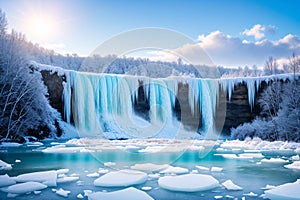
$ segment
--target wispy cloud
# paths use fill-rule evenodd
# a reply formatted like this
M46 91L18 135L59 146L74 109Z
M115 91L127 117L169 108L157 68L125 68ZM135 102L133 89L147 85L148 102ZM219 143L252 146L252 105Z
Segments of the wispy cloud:
M270 34L274 34L276 30L276 27L271 25L267 26L264 26L260 24L258 24L254 25L251 29L247 29L242 32L243 35L250 36L252 36L256 39L254 40L259 40L265 37L265 34L269 33Z

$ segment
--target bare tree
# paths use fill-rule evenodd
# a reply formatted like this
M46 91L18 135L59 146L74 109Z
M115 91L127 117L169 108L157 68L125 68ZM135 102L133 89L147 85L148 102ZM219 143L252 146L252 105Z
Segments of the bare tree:
M265 75L269 75L276 74L276 73L278 69L277 60L271 56L265 63L264 68L263 67L264 73Z
M298 72L298 69L300 64L300 60L295 54L294 52L291 57L289 59L289 63L293 73L294 73L294 79L295 81L296 72Z

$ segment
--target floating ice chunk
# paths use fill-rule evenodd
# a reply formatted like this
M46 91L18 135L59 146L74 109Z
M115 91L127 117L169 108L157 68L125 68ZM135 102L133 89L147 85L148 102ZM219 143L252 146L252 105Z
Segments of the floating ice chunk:
M94 191L90 190L84 190L83 193L84 191L84 196L89 196L89 194L90 194Z
M40 142L29 142L25 144L29 147L32 147L43 146L44 144Z
M57 174L65 174L69 172L69 169L60 169L56 170Z
M264 187L260 189L265 190L267 190L275 188L277 186L269 185L268 184Z
M258 195L252 192L250 192L246 194L242 194L245 196L253 197L257 197Z
M299 178L296 182L283 184L284 185L280 185L272 189L265 191L266 197L267 198L274 200L279 200L283 199L288 200L294 200L299 199L300 195L300 189L299 191L300 185L300 180Z
M239 154L238 159L255 159L264 158L264 156L260 153L241 153L243 154Z
M153 172L163 170L169 167L171 165L165 164L160 165L156 164L149 163L146 163L142 164L136 164L132 166L131 165L131 169L135 170L144 171L149 171Z
M300 159L299 155L294 155L296 156L292 156L291 159L291 160L296 161L300 160Z
M104 165L105 166L109 167L114 166L117 164L114 162L105 162Z
M228 195L226 195L225 198L232 199L234 199L234 196Z
M0 187L8 186L11 185L16 184L16 182L13 178L9 177L6 173L5 175L0 175Z
M72 191L65 190L61 188L60 189L56 191L56 194L63 197L68 197L68 196L71 192Z
M98 173L101 174L105 174L109 172L109 170L107 169L99 168Z
M15 159L15 163L21 163L21 160L17 159L16 161Z
M93 193L88 195L88 200L103 200L101 199L110 200L117 200L124 199L125 196L127 198L125 199L136 200L153 200L153 198L146 193L133 187L130 187L125 189L112 192L99 192Z
M37 195L41 193L43 191L36 190L38 191L33 191L34 194Z
M154 173L156 174L149 174L148 177L152 179L156 179L160 178L160 174L158 173Z
M141 188L141 189L145 191L149 191L153 189L152 188L151 186L145 186Z
M216 179L209 175L197 174L187 174L185 175L171 176L167 176L159 178L158 183L160 187L169 190L174 191L189 192L193 192L209 190L215 188L219 186L219 182Z
M1 160L0 161L0 170L11 170L12 168L11 164L9 164Z
M215 197L214 195L214 199L222 199L224 197L220 195L216 195Z
M189 173L195 174L199 173L198 170L193 170Z
M80 180L75 183L79 186L83 186L84 185L84 181L80 181Z
M147 181L147 174L143 172L130 170L121 170L119 171L110 172L100 177L94 181L94 185L96 186L109 187L125 187L133 185L141 184Z
M79 177L62 177L57 179L57 183L63 183L77 181L79 180Z
M41 172L36 172L24 174L19 175L14 179L18 182L28 182L30 181L39 182L51 187L54 186L54 187L56 186L57 176L57 172L55 171L45 171Z
M78 194L77 197L79 199L83 199L85 197L81 194Z
M204 166L200 166L198 165L194 167L198 168L200 170L205 171L209 171L211 169L209 168Z
M65 145L58 145L60 146L55 146L47 148L42 150L43 153L74 153L79 152L83 149L85 148L81 147L65 147Z
M293 151L298 154L300 153L300 148L298 148Z
M288 162L288 161L281 158L272 158L268 159L262 159L261 162L264 163L284 163Z
M188 173L189 171L188 169L180 167L169 166L169 167L164 170L163 170L158 173L169 174L181 174Z
M228 180L222 183L222 185L228 190L235 190L233 191L238 190L243 190L243 188L235 184L230 180Z
M95 172L96 173L91 173L86 175L87 177L96 178L94 177L99 177L100 176L99 173Z
M211 170L213 172L219 172L223 171L223 168L219 167L212 167Z
M38 190L42 190L48 187L47 186L47 185L42 184L38 182L27 182L25 183L21 183L13 185L10 186L5 189L3 189L1 190L8 193L17 194L24 194L30 192L32 192Z
M0 146L3 147L17 147L22 145L23 144L12 142L2 142Z
M288 165L284 165L285 168L292 169L300 170L300 161L294 161L294 162Z

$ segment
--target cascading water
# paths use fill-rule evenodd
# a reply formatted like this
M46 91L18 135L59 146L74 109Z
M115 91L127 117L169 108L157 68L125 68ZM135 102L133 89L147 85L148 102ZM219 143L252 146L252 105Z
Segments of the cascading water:
M248 99L250 107L254 106L255 94L263 80L268 83L273 78L259 77L254 78L212 79L186 78L172 77L159 79L144 77L140 77L123 75L103 74L96 74L70 71L65 72L66 77L66 81L63 85L64 91L63 90L64 112L66 121L70 123L72 115L76 127L80 133L88 133L92 135L105 132L113 132L121 137L174 137L179 130L180 125L176 117L174 117L174 112L179 83L188 85L188 101L191 115L195 115L195 111L198 107L200 111L202 128L200 131L206 135L209 133L212 137L216 130L215 124L216 118L216 110L218 106L219 94L220 85L230 100L234 89L234 86L244 82L248 89ZM143 87L144 95L149 105L149 121L135 115L134 106L139 97L138 89L140 85ZM282 80L288 77L281 77Z

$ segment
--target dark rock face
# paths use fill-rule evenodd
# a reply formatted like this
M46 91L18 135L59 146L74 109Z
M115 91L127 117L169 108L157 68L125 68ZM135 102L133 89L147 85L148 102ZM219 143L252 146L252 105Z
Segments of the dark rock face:
M216 112L215 120L216 120L217 129L225 133L229 134L232 127L236 127L241 124L253 120L260 112L260 108L257 102L259 95L267 85L267 84L263 82L255 98L255 103L252 109L248 103L248 93L246 84L242 84L236 85L230 101L225 93L220 88L219 95L219 103ZM190 110L188 99L188 85L180 83L178 86L178 92L174 111L175 115L184 125L187 130L197 130L202 127L199 105L195 105L195 112L193 116ZM43 80L48 89L49 96L48 96L51 106L56 109L64 116L62 97L63 91L63 81L65 81L65 77L49 71L42 71ZM134 111L140 116L149 121L149 103L145 97L143 87L142 81L138 90L139 96L134 105Z
M63 104L62 100L63 88L62 82L65 81L65 76L60 76L56 73L58 72L52 73L49 71L43 70L41 72L43 80L48 90L48 98L50 102L50 105L63 115Z

